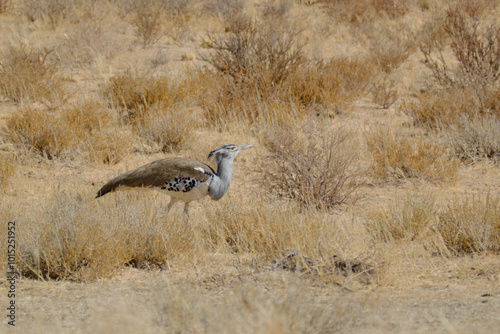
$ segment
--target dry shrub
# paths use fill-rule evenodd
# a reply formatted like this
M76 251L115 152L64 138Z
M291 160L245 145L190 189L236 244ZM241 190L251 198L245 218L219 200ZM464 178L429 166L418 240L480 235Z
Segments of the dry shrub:
M376 177L381 178L392 178L397 180L407 178L421 178L433 182L450 181L455 179L457 175L458 163L448 153L445 146L426 137L420 135L411 137L395 133L391 130L379 128L370 132L367 136L366 142L370 153L373 159L372 169Z
M110 201L102 200L94 203L93 195L87 192L71 193L62 191L57 194L50 196L46 202L39 206L33 206L25 210L22 214L16 213L17 220L23 222L20 227L17 252L19 261L17 267L21 275L41 279L65 279L79 281L86 281L108 276L118 269L126 265L131 265L139 267L162 266L169 260L189 254L193 248L193 234L183 220L169 217L157 217L157 207L146 199L134 202L121 198ZM143 203L138 206L133 203Z
M451 253L457 255L467 253L480 253L489 252L500 253L500 197L489 194L485 196L469 196L462 199L454 199L439 215L439 221L437 225L437 230L440 234L445 245Z
M50 159L54 157L63 158L82 154L92 161L116 163L130 151L132 143L122 130L116 128L118 124L115 114L96 102L84 102L56 111L43 111L31 108L27 108L13 115L7 125L7 139L14 143L36 152Z
M305 206L330 209L346 203L352 203L357 200L359 187L362 183L359 170L356 166L356 155L348 146L348 133L339 129L328 133L312 126L299 129L285 126L277 129L276 127L267 132L264 144L270 151L270 155L263 158L258 171L260 185L281 197L293 199Z
M450 64L443 55L443 47L444 41L442 37L436 43L430 42L422 42L420 48L425 58L426 64L432 71L437 82L446 87L466 88L471 94L471 99L479 111L499 111L497 99L500 88L499 84L500 72L500 28L495 24L484 24L468 14L458 5L447 11L445 20L438 23L439 27L429 29L429 25L424 26L427 35L436 35L436 32L444 32L451 41L450 48L457 62L456 66Z
M346 108L355 100L366 93L373 67L367 59L341 57L326 61L311 61L306 58L303 49L304 44L301 40L301 31L295 27L285 24L270 24L255 22L243 15L240 21L232 26L228 37L215 40L212 46L213 51L203 58L216 69L215 80L215 93L210 94L202 103L208 120L214 124L233 115L240 119L257 116L251 109L277 110L274 106L293 103L293 108L304 116L313 111L318 113L329 107L337 112Z
M123 121L131 124L133 129L150 144L155 146L152 150L160 150L164 152L174 151L182 148L186 140L190 139L195 127L195 122L190 105L196 94L201 93L204 88L198 89L201 83L206 82L202 71L195 75L193 70L187 70L182 77L175 79L165 75L156 76L150 71L141 72L128 70L111 78L108 86L104 91L113 106L119 109Z
M404 16L410 10L411 0L359 0L355 1L345 0L322 0L317 2L326 4L326 12L341 21L346 21L350 23L354 23L367 22L374 19L377 16L385 15L392 19Z
M136 30L136 34L141 40L142 46L145 48L150 46L157 42L163 35L162 21L164 12L163 11L163 2L158 0L140 0L135 2L134 1L133 12L133 23Z
M389 80L386 78L384 78L379 81L372 84L371 92L373 97L373 101L385 109L388 109L393 103L397 101L398 97L398 91L396 87L395 81Z
M42 20L40 21L46 22L53 27L57 26L60 22L66 19L73 14L73 7L74 3L73 1L59 0L41 0L37 1L23 1L22 6L22 11L25 16L31 21Z
M156 146L153 151L171 152L179 150L183 148L186 142L192 139L194 130L196 126L194 118L190 109L178 107L162 107L159 103L147 109L144 113L135 117L132 124L135 131L147 142Z
M494 116L492 117L483 117L470 120L463 119L455 126L450 127L445 133L448 144L452 149L455 155L460 159L464 161L473 162L480 159L490 159L495 162L500 162L500 119Z
M394 204L387 209L374 211L370 213L368 222L366 224L367 230L375 240L386 242L390 242L398 240L407 241L419 240L431 231L430 229L436 222L438 207L435 199L431 196L422 197L415 194L408 194L405 198L396 200Z
M235 88L261 95L264 99L272 94L274 90L303 64L305 60L302 49L304 44L300 42L299 38L301 31L291 26L268 25L264 23L253 22L248 16L240 15L238 20L230 29L230 35L225 38L216 39L211 47L215 51L202 58L213 66L219 73L230 78Z
M17 164L14 153L2 152L4 153L0 153L0 189L2 189L6 187L8 183L9 178L14 175L15 172L17 168Z
M365 38L365 43L370 55L370 59L381 69L386 73L390 73L396 69L407 60L409 56L415 52L416 48L413 35L406 26L401 23L397 24L391 24L374 22L364 24L361 30Z
M56 106L64 101L67 97L67 90L59 70L49 56L53 50L36 51L26 46L9 48L0 67L0 91L7 97L18 103L27 102L25 103L39 102L51 107Z

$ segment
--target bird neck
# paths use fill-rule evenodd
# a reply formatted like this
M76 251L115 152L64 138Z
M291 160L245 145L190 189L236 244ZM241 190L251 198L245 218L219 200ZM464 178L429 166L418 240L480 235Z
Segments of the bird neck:
M233 159L223 159L218 161L218 165L217 172L212 181L209 188L211 199L218 200L226 193L230 186L232 177L233 167Z

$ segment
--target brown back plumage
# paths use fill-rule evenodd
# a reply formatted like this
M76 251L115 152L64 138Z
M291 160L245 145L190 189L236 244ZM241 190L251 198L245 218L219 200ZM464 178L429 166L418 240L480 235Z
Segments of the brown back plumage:
M104 185L98 192L96 198L104 195L115 190L120 186L135 187L156 187L160 188L164 186L166 182L172 181L176 178L194 178L203 182L208 180L210 176L194 168L202 168L206 172L212 174L216 174L211 167L203 163L191 159L176 157L171 158L167 158L155 161L120 175L114 178Z

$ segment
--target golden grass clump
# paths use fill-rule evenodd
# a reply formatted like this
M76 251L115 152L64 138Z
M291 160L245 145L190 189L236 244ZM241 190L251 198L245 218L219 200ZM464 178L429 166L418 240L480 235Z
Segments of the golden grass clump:
M132 125L133 129L149 144L154 146L153 151L171 152L178 151L183 148L186 143L193 138L193 134L196 127L196 123L191 110L185 107L163 107L159 104L155 104L143 112L139 113L134 117Z
M402 199L395 200L397 201L387 209L378 210L374 211L369 214L369 219L366 225L367 230L375 240L384 242L401 241L412 241L417 240L430 232L430 228L436 223L437 218L438 206L434 197L422 197L412 192Z
M3 95L17 103L27 103L38 102L51 107L57 106L67 98L67 89L64 82L64 79L55 63L49 57L53 50L49 50L45 49L41 51L34 50L27 45L16 47L10 47L7 52L0 68L0 91Z
M38 110L33 108L26 108L12 116L7 125L7 139L13 143L34 151L50 159L56 157L63 158L82 154L92 161L116 163L131 150L132 143L131 138L124 135L123 130L119 129L116 117L112 111L95 102L82 102L57 111Z
M391 178L396 180L410 178L422 178L428 181L433 182L453 181L457 177L459 163L449 154L445 146L439 143L421 135L417 135L412 137L398 134L391 130L387 131L380 128L367 133L366 140L369 152L373 159L371 168L378 179Z
M141 71L132 69L128 69L111 78L109 83L103 92L104 96L109 100L110 104L123 112L123 116L126 121L131 121L137 116L144 114L149 108L158 104L165 106L171 107L182 104L189 104L191 99L196 93L194 83L189 82L192 77L192 73L188 70L185 77L175 80L167 75L156 75L150 70Z
M472 253L500 252L500 223L498 219L500 212L500 202L498 197L490 194L483 196L479 195L453 199L447 205L438 203L434 197L423 197L416 194L408 194L404 199L398 201L387 209L372 212L366 227L368 232L377 240L385 242L402 240L409 241L422 241L429 251L439 253L446 256L454 256Z
M455 255L470 253L479 253L492 252L498 254L500 253L500 197L488 193L486 196L469 196L459 199L455 199L450 203L438 214L439 220L437 226L437 230L440 234L445 245L450 252Z
M367 58L359 57L355 58L345 57L337 57L327 61L312 62L299 69L292 75L287 80L281 87L283 101L292 100L298 105L311 108L318 111L326 110L330 110L337 113L348 110L352 103L366 94L371 82L372 75L374 74L374 66Z
M15 158L15 154L8 152L4 153L0 153L0 189L2 189L6 187L10 178L13 176L17 168L17 163Z

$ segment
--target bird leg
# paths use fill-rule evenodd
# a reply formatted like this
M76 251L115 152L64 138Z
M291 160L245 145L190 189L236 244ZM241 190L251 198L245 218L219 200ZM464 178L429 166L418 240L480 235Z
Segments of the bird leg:
M171 210L172 206L177 202L178 202L178 200L173 198L172 197L167 208L167 213Z
M189 217L188 211L189 203L189 202L186 202L185 205L183 213L187 216L185 217Z

